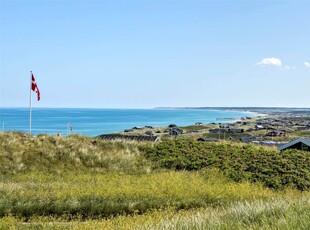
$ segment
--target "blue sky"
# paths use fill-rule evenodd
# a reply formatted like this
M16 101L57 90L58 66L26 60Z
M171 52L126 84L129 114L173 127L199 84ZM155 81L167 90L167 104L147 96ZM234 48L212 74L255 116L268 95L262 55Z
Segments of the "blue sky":
M0 91L0 107L27 107L29 103L29 70L33 71L41 93L41 99L38 103L33 92L33 107L84 107L107 108L151 108L161 106L271 106L310 107L310 1L148 1L29 1L1 0L0 5Z

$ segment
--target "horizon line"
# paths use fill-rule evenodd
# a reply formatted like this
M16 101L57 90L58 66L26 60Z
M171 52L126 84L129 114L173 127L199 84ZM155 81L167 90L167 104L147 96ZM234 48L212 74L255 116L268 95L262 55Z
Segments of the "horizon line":
M34 107L32 108L39 109L142 109L192 109L202 109L207 108L205 109L212 108L226 108L247 109L245 108L251 109L255 108L256 109L310 109L310 107L301 107L281 106L156 106L158 107L144 108L136 108L116 107L66 107ZM0 106L1 110L2 108L15 109L29 109L29 107L19 106Z

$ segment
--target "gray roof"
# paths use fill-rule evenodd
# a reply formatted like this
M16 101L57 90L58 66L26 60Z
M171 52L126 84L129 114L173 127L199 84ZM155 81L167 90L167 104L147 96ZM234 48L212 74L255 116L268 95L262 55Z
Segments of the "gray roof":
M308 138L299 138L293 141L283 145L279 147L278 148L279 151L281 151L287 148L300 142L301 142L309 146L310 146L310 138L306 137Z
M214 141L218 141L218 139L216 138L209 138L204 137L196 139L199 141L204 141L209 142L210 140L210 142Z
M148 141L155 142L160 141L160 137L156 136L151 136L133 135L128 135L110 134L105 134L97 136L97 138L108 140L126 140L143 141Z

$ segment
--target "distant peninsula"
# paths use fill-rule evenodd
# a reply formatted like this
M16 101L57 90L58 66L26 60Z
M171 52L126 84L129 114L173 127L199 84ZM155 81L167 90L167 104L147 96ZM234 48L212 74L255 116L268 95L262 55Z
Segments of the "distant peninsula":
M235 111L244 111L248 112L265 113L269 114L272 113L301 113L299 112L306 113L310 113L310 108L302 107L156 107L153 109L185 109L210 110L215 110L228 111L226 110Z

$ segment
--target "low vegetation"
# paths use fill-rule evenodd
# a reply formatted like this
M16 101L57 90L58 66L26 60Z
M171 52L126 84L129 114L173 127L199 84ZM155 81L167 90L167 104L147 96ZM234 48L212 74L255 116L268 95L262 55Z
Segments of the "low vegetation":
M46 135L32 136L22 133L0 133L0 229L155 229L233 229L284 228L309 229L310 201L309 184L309 153L297 151L279 153L275 150L251 146L226 143L204 143L188 140L171 140L153 144L146 144L134 142L106 141L75 135L63 138Z
M27 134L18 132L10 133L0 133L0 142L1 146L0 159L0 174L14 174L35 171L51 173L76 172L115 172L132 173L143 172L148 169L148 165L140 157L140 152L137 143L133 142L122 142L118 141L112 142L104 141L88 137L77 135L72 135L65 138L43 134L36 136L31 136Z
M0 199L0 216L5 216L12 215L20 217L29 218L36 215L43 216L49 215L58 216L62 216L64 213L70 215L79 215L85 218L93 218L132 214L141 214L153 209L164 209L168 207L173 207L177 209L185 209L224 205L241 200L252 200L253 198L268 199L277 195L274 192L257 185L253 185L245 182L241 183L230 182L214 170L202 172L166 172L138 175L100 174L81 174L49 175L38 173L33 173L14 176L2 181L0 189L2 196Z
M178 210L171 208L151 211L142 215L136 214L128 216L123 215L106 219L91 219L83 220L77 215L73 220L70 216L59 218L48 216L42 217L33 217L26 222L21 218L9 216L0 219L0 229L7 229L85 229L89 230L106 229L116 229L120 230L137 229L145 230L178 229L182 230L189 229L195 229L199 230L210 229L303 229L310 229L309 217L310 211L309 197L302 197L298 199L287 199L279 198L268 200L261 200L257 199L250 201L239 201L224 207L218 207L210 206L206 208L183 210Z
M310 156L309 152L294 150L279 152L275 149L255 146L254 145L234 144L228 142L216 143L206 143L190 140L168 140L153 146L142 146L141 148L146 158L152 161L155 168L165 168L179 170L198 170L204 168L215 167L222 171L230 178L237 182L245 180L253 182L259 182L269 187L276 189L282 189L288 187L295 188L301 190L310 190Z

